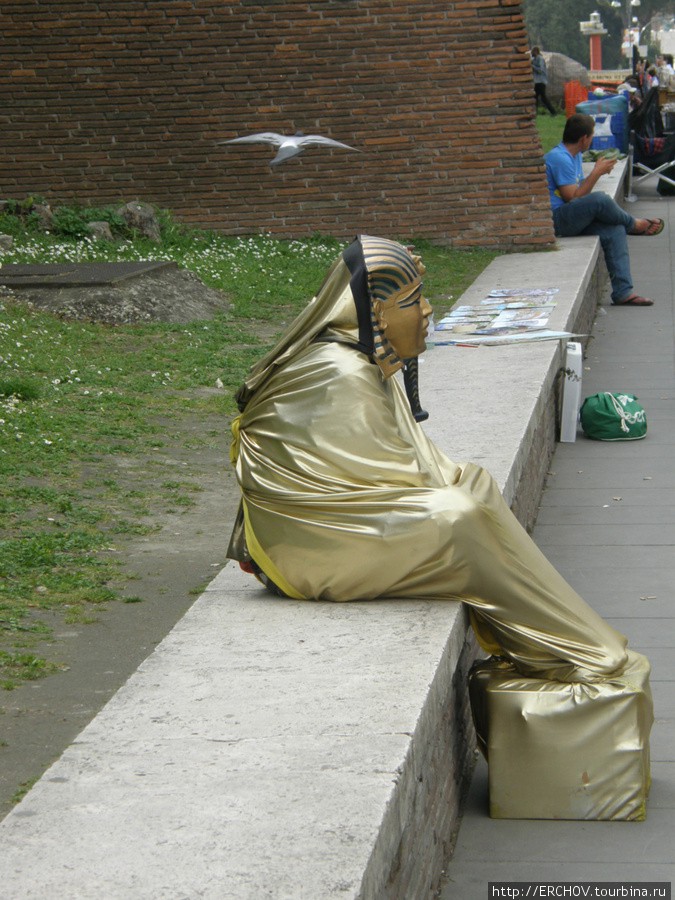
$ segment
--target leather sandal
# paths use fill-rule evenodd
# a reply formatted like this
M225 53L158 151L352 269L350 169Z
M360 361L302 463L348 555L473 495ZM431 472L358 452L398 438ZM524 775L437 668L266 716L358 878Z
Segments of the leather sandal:
M623 300L619 301L613 301L613 305L624 306L626 305L644 307L654 305L654 301L648 298L640 296L636 294L632 294Z

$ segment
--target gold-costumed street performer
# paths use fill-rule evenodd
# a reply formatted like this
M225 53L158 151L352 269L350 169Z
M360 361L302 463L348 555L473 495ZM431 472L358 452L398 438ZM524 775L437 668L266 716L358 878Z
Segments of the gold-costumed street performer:
M343 601L380 598L457 599L466 603L477 639L502 675L538 684L564 683L577 706L579 697L602 695L608 684L641 696L643 728L648 734L651 712L646 659L626 649L626 639L602 620L573 590L546 559L508 508L494 479L477 464L451 461L428 439L412 415L406 394L392 374L423 351L431 308L423 294L421 261L398 242L363 235L350 244L332 265L316 295L269 352L252 369L236 396L241 413L233 422L232 458L243 497L228 554L274 591L295 599ZM472 699L482 748L488 754L487 702L480 689ZM642 774L627 793L647 793L649 751L641 744ZM626 813L626 800L610 813L584 817L639 818L644 815L644 797L635 815ZM598 734L609 726L600 715Z

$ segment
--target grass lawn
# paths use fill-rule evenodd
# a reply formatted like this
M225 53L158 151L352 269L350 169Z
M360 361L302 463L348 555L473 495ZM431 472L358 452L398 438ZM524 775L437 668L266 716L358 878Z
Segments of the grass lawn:
M565 113L558 113L555 117L551 116L547 113L539 113L536 117L536 125L541 141L543 153L546 153L560 142L566 119Z

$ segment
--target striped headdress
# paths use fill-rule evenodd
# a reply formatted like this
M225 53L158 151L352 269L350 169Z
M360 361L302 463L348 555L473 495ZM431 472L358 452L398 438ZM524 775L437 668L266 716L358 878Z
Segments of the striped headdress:
M380 329L376 308L379 302L412 300L421 297L422 284L421 275L424 270L417 257L415 257L400 243L382 238L362 235L360 239L367 275L368 287L371 303L371 318L373 337L373 355L384 376L388 377L404 365Z

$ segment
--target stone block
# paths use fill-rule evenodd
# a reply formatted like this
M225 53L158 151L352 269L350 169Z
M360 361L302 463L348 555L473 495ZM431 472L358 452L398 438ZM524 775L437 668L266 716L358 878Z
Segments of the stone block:
M492 658L475 665L470 676L469 687L478 740L489 766L490 817L511 818L636 821L644 819L649 782L649 733L653 719L648 660L639 654L629 651L629 660L622 675L591 684L567 683L521 676L510 663Z

